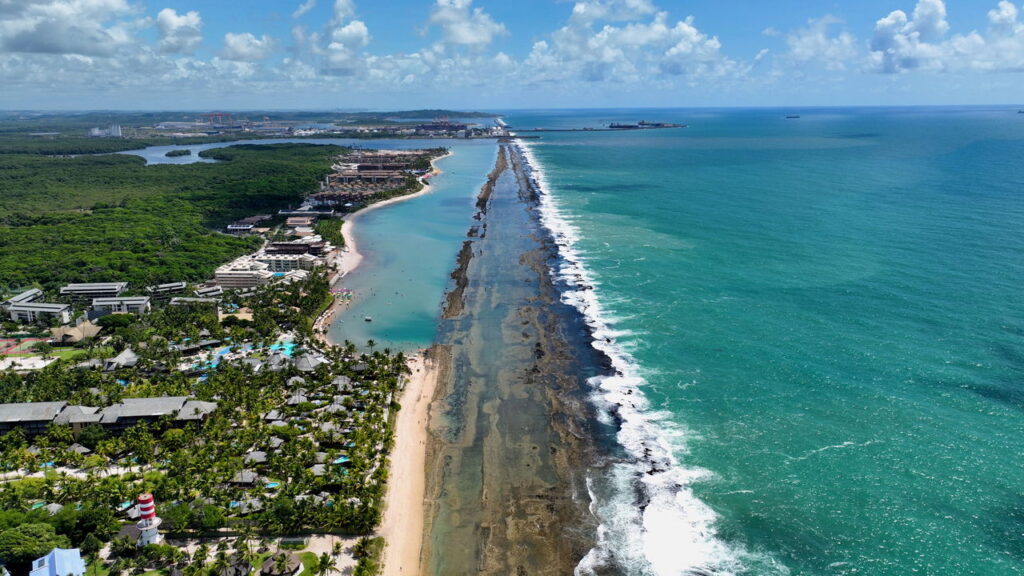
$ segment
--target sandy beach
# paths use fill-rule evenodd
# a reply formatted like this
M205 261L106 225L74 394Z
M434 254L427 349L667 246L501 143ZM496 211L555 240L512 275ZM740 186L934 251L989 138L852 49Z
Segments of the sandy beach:
M428 438L428 428L429 408L434 395L438 378L438 373L433 363L421 354L410 359L409 366L412 371L401 399L402 408L397 415L395 446L390 459L389 480L383 518L379 533L385 538L386 546L384 552L384 576L406 576L419 574L424 526L424 506L426 475L426 445Z
M337 264L340 275L344 276L357 268L361 262L363 257L359 252L353 231L356 222L359 216L380 208L393 204L413 199L430 193L432 188L429 179L425 179L423 188L416 193L393 198L367 206L347 216L341 230L346 245L339 255ZM431 163L433 169L431 179L443 173L435 166L437 161L452 155L454 153L450 151L446 154L434 159Z
M408 364L411 372L400 400L401 407L396 418L395 446L390 457L389 479L382 522L378 533L385 538L384 576L419 574L424 527L424 501L426 489L426 451L429 411L438 379L434 364L421 353L411 357ZM372 204L349 215L341 229L345 242L345 249L338 255L337 267L342 277L356 269L362 261L354 231L359 216L383 207L429 194L432 190L429 179L425 179L423 188L415 193ZM451 151L433 160L431 179L443 173L436 166L436 161L451 155ZM339 308L342 304L339 299L334 306ZM327 340L326 331L321 337Z

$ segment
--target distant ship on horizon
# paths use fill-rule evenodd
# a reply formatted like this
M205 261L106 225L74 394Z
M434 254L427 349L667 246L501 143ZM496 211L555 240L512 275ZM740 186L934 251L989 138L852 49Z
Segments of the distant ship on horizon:
M799 115L795 114L793 115L788 115L784 117L787 119L799 119L802 117Z

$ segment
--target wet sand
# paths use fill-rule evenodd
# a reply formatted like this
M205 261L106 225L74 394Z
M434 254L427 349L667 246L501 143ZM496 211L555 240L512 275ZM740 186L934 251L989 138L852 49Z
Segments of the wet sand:
M459 256L453 287L447 296L434 361L440 371L436 399L430 410L430 440L428 444L428 506L422 569L424 574L569 574L595 541L596 524L588 510L589 501L583 471L592 458L590 424L594 416L585 399L585 380L602 368L589 343L589 336L575 311L561 303L548 269L555 255L550 239L537 220L535 195L509 146L503 145L497 165L479 197L477 219Z
M429 406L435 395L435 388L439 374L429 354L412 357L409 362L411 373L401 397L401 409L397 414L395 446L390 457L389 482L382 521L379 534L385 538L384 563L384 576L409 576L419 573L420 565L424 514L427 426Z

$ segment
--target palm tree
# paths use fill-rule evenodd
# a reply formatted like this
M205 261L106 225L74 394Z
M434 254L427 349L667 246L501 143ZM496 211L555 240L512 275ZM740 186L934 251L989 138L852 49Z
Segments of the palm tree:
M367 345L370 349L371 355L373 354L373 350L376 345L376 344L375 340L371 339L367 340Z
M337 562L335 558L326 552L325 552L320 555L314 568L314 573L318 576L327 576L335 571L337 567Z
M274 571L276 574L283 575L287 572L289 561L288 563L289 558L286 554L282 552L274 556L273 567L274 565Z
M216 554L214 563L211 567L213 574L220 576L225 573L225 572L229 566L229 562L226 550L221 550Z

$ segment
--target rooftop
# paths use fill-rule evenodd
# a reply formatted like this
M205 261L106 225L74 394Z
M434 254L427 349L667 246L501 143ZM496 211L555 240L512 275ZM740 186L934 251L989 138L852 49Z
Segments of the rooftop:
M121 418L153 417L166 415L173 416L186 405L188 397L180 396L178 397L134 398L124 399L121 403L113 405L103 410L102 423L108 423L113 422Z
M54 419L67 404L67 402L59 401L61 402L43 402L0 404L0 422L7 423L27 422L36 421L49 421Z
M153 292L160 292L178 290L184 290L186 287L186 282L182 281L177 282L168 283L151 286L147 287L146 291Z
M124 304L135 304L142 305L147 304L151 299L147 296L134 296L130 297L116 297L94 298L92 302L92 306L98 306Z
M70 308L68 304L33 302L28 302L26 303L13 303L8 306L8 310L16 312L24 311L56 313L59 313Z
M7 302L11 304L30 302L41 297L43 294L41 290L33 288L10 298Z
M128 286L127 282L109 282L105 283L74 283L66 285L60 289L60 293L85 292L96 291L115 290L119 292L125 290Z

